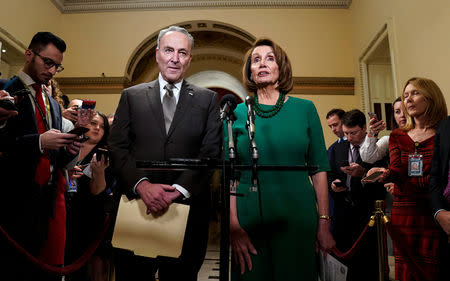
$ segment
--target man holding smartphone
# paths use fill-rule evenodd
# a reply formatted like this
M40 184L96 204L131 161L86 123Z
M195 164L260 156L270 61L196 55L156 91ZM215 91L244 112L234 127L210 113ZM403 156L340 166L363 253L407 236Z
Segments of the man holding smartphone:
M64 264L64 247L66 234L65 181L62 171L63 167L78 153L81 144L76 141L76 134L60 133L62 123L60 106L43 88L56 73L63 70L61 63L67 46L62 39L49 32L37 32L25 52L25 64L23 70L16 76L7 80L0 80L0 87L11 95L23 89L29 90L29 94L20 99L16 104L19 115L11 117L1 124L1 137L2 155L0 159L0 174L2 190L0 209L0 226L25 250L45 263L60 266ZM4 236L0 236L0 271L4 280L57 280L62 278L48 275L35 267L20 254Z
M336 242L336 247L343 252L349 250L354 244L368 222L374 208L374 201L377 199L384 199L385 190L382 184L363 184L361 181L366 173L374 165L362 162L359 152L359 147L363 143L366 136L366 119L364 114L359 110L356 109L346 112L342 118L342 128L347 140L337 144L330 155L329 159L331 170L328 174L329 187L334 200L333 235ZM347 280L378 280L376 237L369 232L369 237L363 241L361 246L353 257L343 261L349 268ZM375 163L376 166L381 163Z

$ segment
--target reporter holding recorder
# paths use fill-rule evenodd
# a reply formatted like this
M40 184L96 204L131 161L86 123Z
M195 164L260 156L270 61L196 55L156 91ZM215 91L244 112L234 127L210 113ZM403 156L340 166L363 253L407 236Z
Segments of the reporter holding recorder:
M447 111L445 99L440 89L435 82L429 79L416 77L408 80L405 84L402 95L402 107L407 121L404 127L395 130L390 134L389 144L390 164L388 169L382 168L372 168L368 174L378 171L383 171L385 175L380 179L395 182L394 193L394 200L392 212L392 227L403 236L402 242L413 252L414 258L430 280L435 280L437 273L437 260L440 231L433 219L429 205L429 196L428 189L436 128L439 122L447 117ZM401 281L412 280L413 274L417 269L412 265L407 263L403 255L394 246L395 264L395 279ZM415 164L419 166L417 170L411 167Z
M329 159L331 170L328 174L328 181L331 195L334 199L333 222L333 236L336 242L336 248L343 253L351 249L365 228L374 210L374 202L385 198L385 189L381 183L368 183L362 182L365 172L376 165L363 162L360 156L359 149L366 137L366 116L359 109L353 109L345 113L341 120L342 128L347 140L337 144L329 155ZM347 281L372 280L378 280L378 271L376 237L376 233L369 231L359 245L358 249L352 257L340 261L348 266ZM378 161L377 166L388 165L384 161Z
M0 158L1 198L0 211L0 225L21 247L44 263L59 266L64 264L66 230L65 179L62 174L62 169L78 152L81 144L76 141L76 134L61 133L61 110L59 104L42 89L56 73L63 70L62 63L66 45L62 39L49 32L38 32L34 36L25 52L25 65L18 75L8 80L0 80L0 88L12 95L22 89L30 90L30 94L16 101L18 115L11 117L2 124L1 135L2 156ZM60 280L61 278L48 274L34 266L12 246L10 242L2 235L0 239L0 271L4 280Z
M71 186L69 188L69 198L70 216L68 216L68 227L69 231L67 256L68 262L72 262L82 255L93 241L99 234L106 216L105 209L105 205L111 198L107 189L111 184L112 176L109 168L109 160L106 148L106 144L110 129L106 115L97 111L87 128L89 129L84 135L87 139L80 150L76 166L69 173ZM87 280L105 280L107 269L106 259L107 249L105 249L108 245L100 244L99 249L81 269L73 274L66 276L66 280L70 281ZM102 279L95 279L99 277Z

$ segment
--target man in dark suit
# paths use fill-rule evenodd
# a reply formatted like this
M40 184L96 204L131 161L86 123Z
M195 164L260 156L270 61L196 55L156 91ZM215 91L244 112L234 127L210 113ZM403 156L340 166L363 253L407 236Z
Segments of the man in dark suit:
M62 120L60 106L49 94L42 90L42 85L46 85L55 74L63 69L61 64L66 47L64 40L49 32L37 32L25 53L25 64L23 69L18 75L8 80L0 80L0 88L14 96L20 90L25 89L31 92L16 101L18 114L0 123L1 137L0 177L1 181L0 224L6 232L28 252L45 263L58 266L64 264L64 252L66 219L64 194L66 185L62 169L78 152L81 144L75 141L76 135L60 133ZM61 278L49 276L31 265L29 261L13 247L10 241L3 236L0 236L0 273L5 280L56 280Z
M435 220L441 227L443 231L439 249L439 280L442 281L450 279L450 194L450 117L448 117L440 123L436 131L433 158L429 188L430 194L430 200L431 206Z
M112 164L126 193L130 197L141 197L147 207L147 212L157 216L163 214L175 199L187 199L190 204L190 211L181 255L178 259L168 258L158 258L159 280L197 280L197 274L203 262L207 247L209 212L209 173L197 171L174 171L142 173L136 169L135 160L168 160L172 158L214 158L220 155L222 124L218 121L219 107L216 93L190 84L183 79L192 57L193 38L185 29L173 26L160 31L156 53L156 58L160 71L158 79L154 81L137 85L123 91L115 116L109 140L109 147L112 153ZM151 270L144 268L145 259L136 257L135 268L130 274L140 278L151 275Z
M385 190L381 184L363 184L361 181L366 172L371 168L382 164L378 163L372 165L362 162L359 153L359 148L365 140L366 132L366 122L365 115L360 111L355 109L345 113L342 119L342 127L347 140L337 143L335 147L332 151L329 158L331 170L328 174L329 187L334 200L333 231L333 235L336 242L336 246L340 251L345 252L351 248L367 224L374 209L374 201L378 199L384 199ZM376 237L373 231L371 231L358 249L354 257L347 260L341 261L348 265L348 274L347 280L378 280L377 267Z
M338 138L333 144L331 144L327 151L328 157L332 155L337 144L342 142L347 139L344 134L342 128L342 124L341 120L345 113L345 111L341 109L336 109L336 108L329 111L326 116L327 124L332 131ZM329 193L329 211L330 217L333 217L334 203L333 197ZM331 221L330 230L333 231L334 227L333 221Z
M343 117L345 113L345 111L341 109L333 109L328 112L326 116L327 124L332 131L338 138L338 140L331 145L328 149L328 155L330 156L331 151L332 151L337 144L347 139L344 134L343 130L342 129L342 124L341 120Z

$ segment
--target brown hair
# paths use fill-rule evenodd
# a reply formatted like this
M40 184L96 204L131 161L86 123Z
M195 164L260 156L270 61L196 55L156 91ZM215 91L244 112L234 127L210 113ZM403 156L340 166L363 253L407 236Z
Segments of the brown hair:
M400 106L403 106L402 97L397 97L392 104L392 110L391 121L390 121L392 125L392 130L399 128L399 126L396 121L395 118L395 109L394 107L397 102L400 102Z
M251 77L251 57L252 53L256 47L261 46L268 46L272 48L275 56L277 65L279 69L278 88L281 93L287 93L293 88L292 69L290 61L287 55L281 47L270 39L266 38L261 38L257 40L247 52L245 56L245 62L243 68L243 83L245 88L250 92L255 93L258 87Z
M425 111L426 116L428 116L428 121L426 125L427 128L436 128L439 122L447 117L447 109L445 99L440 89L436 83L430 79L417 77L413 77L408 80L403 88L402 96L401 97L402 101L402 105L406 119L406 125L402 129L408 131L414 128L415 124L413 119L408 113L405 107L404 102L404 92L406 88L409 84L415 86L424 97L427 102L427 107Z

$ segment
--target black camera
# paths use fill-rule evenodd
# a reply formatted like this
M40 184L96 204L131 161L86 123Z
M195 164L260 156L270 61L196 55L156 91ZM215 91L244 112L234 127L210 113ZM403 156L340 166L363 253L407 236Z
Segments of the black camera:
M5 99L1 99L0 102L0 107L1 107L7 110L13 110L17 111L18 110L13 101ZM9 93L11 97L18 96L16 97L21 98L31 93L30 90L26 89L22 89L14 92L11 92Z

